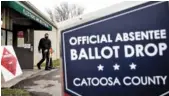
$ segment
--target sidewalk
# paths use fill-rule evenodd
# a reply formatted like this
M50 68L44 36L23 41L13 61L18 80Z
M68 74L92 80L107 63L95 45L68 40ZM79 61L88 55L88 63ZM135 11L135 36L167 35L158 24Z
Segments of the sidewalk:
M9 88L13 86L21 81L31 77L35 76L42 71L44 70L30 69L26 69L28 70L23 70L23 74L20 76L14 79L7 82L5 82L2 78L1 83L1 88ZM2 77L3 79L3 76Z
M11 87L14 88L18 89L23 89L29 92L30 92L31 96L61 96L61 85L60 70L58 69L53 69L49 71L43 71L39 73L37 74L39 75L23 80L15 85Z

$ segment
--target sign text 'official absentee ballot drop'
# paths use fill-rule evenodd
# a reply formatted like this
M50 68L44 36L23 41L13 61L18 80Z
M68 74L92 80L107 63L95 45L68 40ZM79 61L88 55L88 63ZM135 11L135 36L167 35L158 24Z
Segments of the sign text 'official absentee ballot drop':
M65 96L161 96L166 96L169 92L169 51L168 47L169 43L169 9L168 2L150 2L133 8L127 9L112 15L83 24L82 25L65 30L62 33L62 38L63 68L64 74L63 78L64 82L64 92Z

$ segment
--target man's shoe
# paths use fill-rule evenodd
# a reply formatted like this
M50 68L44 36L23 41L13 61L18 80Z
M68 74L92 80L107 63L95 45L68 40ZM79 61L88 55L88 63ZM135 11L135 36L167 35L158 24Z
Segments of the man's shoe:
M53 67L49 67L49 69L56 69Z
M50 71L50 69L45 69L45 71Z
M40 65L37 64L38 69L40 70L41 69Z
M51 69L55 69L53 66Z

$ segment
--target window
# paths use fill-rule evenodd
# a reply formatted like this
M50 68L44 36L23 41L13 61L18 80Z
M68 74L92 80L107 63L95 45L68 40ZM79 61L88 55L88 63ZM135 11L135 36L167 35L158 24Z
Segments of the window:
M6 31L2 29L1 30L1 44L2 46L5 45L6 41Z
M7 31L7 45L13 45L13 32L11 31Z

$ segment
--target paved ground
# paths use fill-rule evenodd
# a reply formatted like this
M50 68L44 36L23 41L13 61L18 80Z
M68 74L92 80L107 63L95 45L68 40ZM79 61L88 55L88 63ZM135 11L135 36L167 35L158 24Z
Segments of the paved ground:
M36 69L34 70L32 69L28 70L30 69L24 70L26 69L22 70L23 72L23 74L18 77L7 82L4 81L3 76L2 74L1 77L1 87L4 88L9 88L21 81L27 79L28 77L32 77L38 75L38 73L39 73L44 70L40 70Z
M60 78L60 74L58 69L54 69L51 71L42 71L39 75L32 78L27 79L23 81L22 81L16 85L12 87L15 88L20 88L24 89L28 91L33 95L31 96L61 96L61 87Z

